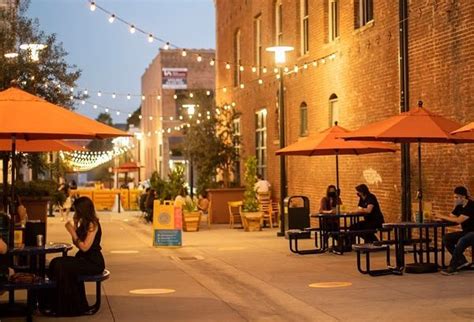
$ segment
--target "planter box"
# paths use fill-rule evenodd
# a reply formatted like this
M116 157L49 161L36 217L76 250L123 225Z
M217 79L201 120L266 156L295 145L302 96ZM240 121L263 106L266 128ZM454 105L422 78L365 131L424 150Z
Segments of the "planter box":
M263 217L263 213L261 212L242 212L241 217L242 215L242 220L245 232L246 231L261 231L262 229Z
M199 230L199 226L201 218L201 213L198 211L195 211L191 212L183 212L183 231L190 232L200 231Z
M24 197L20 196L21 202L25 207L27 211L28 216L28 220L39 220L45 223L47 222L47 217L48 211L47 207L50 200L50 198L48 197L37 198L31 197Z
M224 188L222 189L209 189L207 190L211 204L212 222L214 224L229 224L229 214L228 201L239 201L243 200L244 188Z

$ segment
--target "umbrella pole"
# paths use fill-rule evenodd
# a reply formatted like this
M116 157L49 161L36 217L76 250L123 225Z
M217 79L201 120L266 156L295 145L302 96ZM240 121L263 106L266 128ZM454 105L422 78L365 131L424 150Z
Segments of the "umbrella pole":
M14 239L15 219L15 215L16 211L15 206L15 174L16 168L15 170L16 161L15 163L16 147L16 136L12 134L12 147L11 154L12 152L11 158L12 162L11 169L11 197L9 210L10 218L9 244L9 247L12 248L14 247Z
M421 152L421 142L422 141L418 140L418 157L419 179L418 201L419 203L419 214L421 219L421 223L423 220L423 201L422 182L422 171Z
M339 185L339 157L338 150L336 150L336 194L337 192L336 201L336 214L339 215L340 211L340 207L338 202L339 200L339 190L340 192Z

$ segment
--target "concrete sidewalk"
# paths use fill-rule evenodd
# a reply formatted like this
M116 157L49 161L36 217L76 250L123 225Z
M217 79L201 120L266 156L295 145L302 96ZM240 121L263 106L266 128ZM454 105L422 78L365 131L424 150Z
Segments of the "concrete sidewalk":
M103 232L102 245L107 267L111 272L111 278L103 284L102 309L94 316L64 319L48 318L36 315L35 320L76 321L270 321L474 321L474 272L464 272L458 275L446 277L439 274L369 277L357 273L355 254L336 255L326 254L301 256L290 254L287 240L276 237L276 230L248 233L237 229L231 230L224 226L213 226L211 230L204 228L198 233L184 233L184 247L177 249L152 248L151 226L143 223L137 214L129 213L122 214L100 213ZM69 241L62 222L53 217L48 226L48 241ZM156 295L136 295L129 292L141 289L166 289L175 292ZM340 282L341 287L311 288L310 283ZM383 264L383 255L379 254L373 262ZM95 285L88 285L88 294L93 295ZM21 321L24 319L2 319L2 321ZM6 301L5 294L0 300Z

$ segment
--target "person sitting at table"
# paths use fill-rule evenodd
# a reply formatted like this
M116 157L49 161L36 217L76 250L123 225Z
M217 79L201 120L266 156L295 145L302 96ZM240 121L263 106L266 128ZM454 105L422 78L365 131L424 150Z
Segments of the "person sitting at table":
M463 254L466 248L471 246L474 247L474 202L470 197L466 188L462 186L459 186L454 189L454 197L455 207L449 215L435 215L436 218L456 223L461 225L462 230L460 231L448 233L444 237L446 248L452 256L449 266L446 270L441 271L442 274L447 275L451 275L456 274L458 270L471 265L467 260Z
M329 185L327 188L326 195L321 199L320 204L319 213L322 214L336 214L336 207L342 205L342 201L340 197L338 195L336 187L333 185Z
M47 290L44 297L43 310L47 313L58 316L76 316L84 314L90 309L86 297L84 283L77 280L79 275L94 275L101 274L105 268L105 263L102 255L100 246L102 233L100 224L95 211L93 202L87 197L81 197L74 201L75 212L73 219L74 219L74 224L69 221L65 224L66 229L71 236L73 244L79 249L74 258L70 256L64 257L57 257L52 260L49 266L48 276L57 282L57 288L52 290Z
M204 191L199 195L198 201L198 205L197 203L198 210L202 212L203 214L207 214L208 213L209 205L209 200L207 197L207 193L208 192Z
M367 185L361 184L355 188L357 192L357 196L359 197L358 209L351 214L364 214L364 220L358 222L351 225L349 229L350 231L365 230L374 230L381 227L384 222L384 218L382 213L380 207L379 203L375 195L371 193ZM362 233L355 235L351 236L350 240L351 244L355 242L355 237L358 236L364 239L364 243L371 243L378 240L375 233Z

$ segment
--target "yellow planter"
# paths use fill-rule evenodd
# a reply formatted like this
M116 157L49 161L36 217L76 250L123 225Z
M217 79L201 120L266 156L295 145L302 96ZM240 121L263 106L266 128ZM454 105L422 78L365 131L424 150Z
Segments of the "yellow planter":
M245 231L260 231L262 230L263 218L263 213L261 212L242 212L241 215L244 228Z
M192 211L194 212L183 212L183 231L190 232L200 231L199 230L199 226L201 218L201 212L197 211Z

